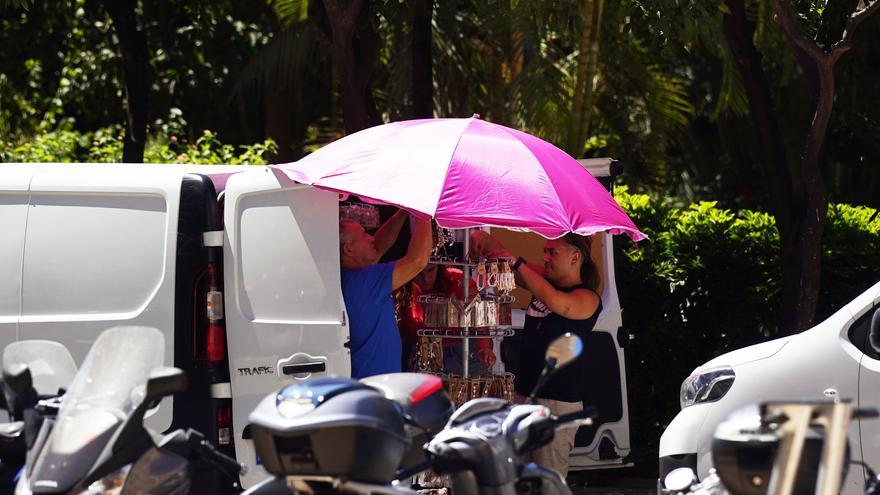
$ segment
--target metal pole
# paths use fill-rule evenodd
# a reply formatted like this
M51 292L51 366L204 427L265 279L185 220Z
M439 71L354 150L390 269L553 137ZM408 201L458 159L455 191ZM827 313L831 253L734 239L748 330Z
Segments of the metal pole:
M812 412L811 406L807 404L772 404L767 407L766 414L772 417L777 414L784 414L787 419L778 428L779 445L771 472L767 495L792 495L796 480L796 475L801 458L807 430L809 426Z
M470 267L467 262L469 249L469 238L470 228L464 229L463 251L462 255L464 263L463 270L463 291L464 305L468 305L469 295L469 289ZM465 325L462 329L462 335L465 337L462 339L463 369L463 379L469 378L469 338L466 337L469 333L469 327Z
M816 421L825 427L825 440L822 451L819 474L818 485L815 493L822 495L835 495L840 492L843 467L846 455L847 437L847 430L852 416L853 406L851 402L839 402L815 407L822 413Z

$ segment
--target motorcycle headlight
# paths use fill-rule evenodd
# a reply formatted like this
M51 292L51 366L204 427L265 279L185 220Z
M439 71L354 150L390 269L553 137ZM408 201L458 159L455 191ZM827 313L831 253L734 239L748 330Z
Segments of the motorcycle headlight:
M725 366L701 371L690 376L682 383L680 391L680 404L683 409L695 404L716 401L722 398L728 391L734 382L735 374L732 368L728 366Z
M99 480L94 482L84 491L79 495L118 495L122 493L126 478L133 465L130 464L108 474Z

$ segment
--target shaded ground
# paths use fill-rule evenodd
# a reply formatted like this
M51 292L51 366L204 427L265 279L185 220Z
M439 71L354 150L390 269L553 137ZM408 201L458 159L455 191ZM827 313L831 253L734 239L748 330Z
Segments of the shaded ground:
M574 495L597 494L642 495L654 495L656 491L656 477L643 474L630 469L615 470L581 471L569 473L567 481Z
M590 495L597 494L620 495L656 495L656 476L650 476L633 469L617 469L614 470L578 471L569 473L567 481L574 495ZM436 482L438 487L418 490L419 495L452 495L448 489L439 487L443 482L437 478L430 481L425 479L420 480L428 486Z

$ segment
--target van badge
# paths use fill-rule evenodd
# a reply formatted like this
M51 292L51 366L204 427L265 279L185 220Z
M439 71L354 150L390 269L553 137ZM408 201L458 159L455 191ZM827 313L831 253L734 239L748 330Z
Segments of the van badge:
M266 375L270 375L275 373L274 367L268 366L258 366L254 367L243 367L237 369L240 376L251 376Z

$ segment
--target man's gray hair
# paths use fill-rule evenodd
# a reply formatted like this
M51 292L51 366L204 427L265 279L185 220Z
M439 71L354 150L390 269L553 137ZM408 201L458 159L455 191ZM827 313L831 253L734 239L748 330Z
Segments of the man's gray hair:
M352 240L348 231L347 226L352 224L359 225L359 223L351 219L343 218L339 220L339 238L340 244L347 242Z

